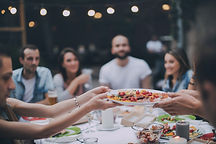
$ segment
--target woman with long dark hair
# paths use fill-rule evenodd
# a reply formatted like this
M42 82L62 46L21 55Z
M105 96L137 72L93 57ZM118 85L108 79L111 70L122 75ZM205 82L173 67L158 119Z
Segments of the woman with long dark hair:
M60 53L58 61L59 71L59 73L54 76L54 85L58 95L58 102L61 101L72 98L72 97L80 95L84 92L84 84L88 82L90 78L90 75L81 73L80 62L79 57L77 53L74 49L70 48L64 48Z
M176 48L178 49L173 49L167 52L166 53L164 57L164 66L166 70L165 75L165 82L162 89L167 92L176 92L182 89L187 89L191 78L193 74L193 72L190 68L189 61L186 54L184 50L182 49Z

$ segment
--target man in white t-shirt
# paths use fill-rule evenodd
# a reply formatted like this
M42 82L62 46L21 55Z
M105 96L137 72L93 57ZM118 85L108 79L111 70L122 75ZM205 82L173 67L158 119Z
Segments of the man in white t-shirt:
M147 42L146 47L149 53L161 53L163 50L163 46L161 42L162 41L159 41L156 35L153 35L151 40Z
M164 76L163 57L165 50L165 48L160 40L157 39L159 38L155 35L152 35L151 40L148 41L146 45L147 50L148 54L149 64L152 69L153 72L152 73L153 80L151 81L153 82L152 84L154 88L159 89L161 88L157 86L158 81L162 79Z
M112 47L111 52L116 58L107 63L107 64L103 65L100 71L99 77L99 81L101 85L105 85L113 89L132 88L151 88L151 74L152 72L149 66L144 60L140 59L130 56L128 56L130 52L130 48L128 38L122 35L116 35L112 40Z

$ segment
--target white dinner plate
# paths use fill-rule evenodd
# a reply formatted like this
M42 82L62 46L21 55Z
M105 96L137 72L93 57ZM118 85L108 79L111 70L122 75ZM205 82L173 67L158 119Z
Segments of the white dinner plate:
M118 125L114 125L113 128L105 128L101 125L100 125L96 127L97 130L102 131L112 131L120 128L120 126Z
M77 140L78 137L79 139L80 135L81 137L80 130L78 127L72 126L73 127L66 128L65 131L69 132L65 135L60 137L51 137L46 139L47 142L58 143L62 143L71 142Z
M115 100L109 99L110 100L116 103L122 104L125 105L154 105L154 104L159 102L162 101L170 99L169 97L167 98L162 100L160 99L156 100L153 102L148 101L142 102L127 102ZM144 89L117 89L119 90L112 90L107 93L108 96L114 95L118 95L119 92L124 91L128 91L135 90L135 91L139 90L140 91ZM157 90L149 89L145 89L147 91L154 93L165 93L165 92Z
M55 143L66 143L76 141L77 139L78 138L82 135L80 134L76 135L74 135L61 137L57 138L49 138L45 139L45 141Z

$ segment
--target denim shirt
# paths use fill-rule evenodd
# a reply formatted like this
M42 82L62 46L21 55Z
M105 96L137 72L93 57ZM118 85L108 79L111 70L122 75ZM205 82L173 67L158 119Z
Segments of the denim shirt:
M48 68L42 67L37 67L36 72L36 79L34 87L33 97L31 101L28 103L35 103L37 102L45 99L45 95L43 95L49 91L47 90L52 90L54 89L51 72L50 71ZM13 71L13 75L12 77L14 81L16 86L15 90L12 91L10 95L10 97L15 98L21 100L23 100L23 98L25 91L25 87L22 81L22 76L23 68L20 68Z
M182 74L182 77L176 81L175 85L174 85L172 89L169 85L170 81L170 79L165 80L165 84L163 86L162 90L166 92L176 92L183 89L187 89L191 78L192 78L193 72L192 70L188 70L183 76Z

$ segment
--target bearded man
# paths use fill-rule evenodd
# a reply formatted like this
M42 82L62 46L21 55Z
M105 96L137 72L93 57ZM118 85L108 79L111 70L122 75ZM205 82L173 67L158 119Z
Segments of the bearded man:
M148 64L144 60L129 56L131 49L129 43L129 41L127 37L123 35L116 35L112 40L112 44L111 53L117 58L115 58L106 64L102 66L101 71L100 69L99 80L100 84L103 85L107 86L112 89L134 88L151 88L151 74L152 72Z

